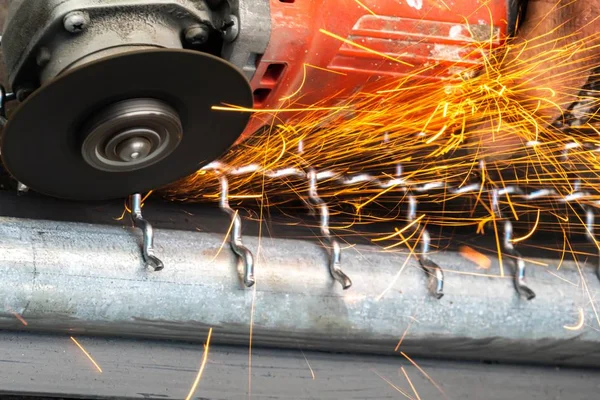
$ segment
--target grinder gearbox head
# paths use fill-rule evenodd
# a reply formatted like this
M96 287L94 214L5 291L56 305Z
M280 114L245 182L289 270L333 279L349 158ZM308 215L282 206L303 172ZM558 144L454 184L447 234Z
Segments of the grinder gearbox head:
M249 119L249 113L228 113L213 111L211 106L227 104L250 108L253 104L252 92L247 77L236 66L209 52L220 45L229 13L225 1L216 9L187 1L159 2L150 1L143 5L123 7L120 0L110 2L84 1L50 1L43 7L35 0L18 0L11 10L3 45L11 84L22 102L3 130L0 143L3 164L14 177L34 190L56 197L79 200L101 200L121 197L158 188L188 175L222 155L241 135ZM40 27L34 43L27 43L27 52L16 48L14 42L36 23Z

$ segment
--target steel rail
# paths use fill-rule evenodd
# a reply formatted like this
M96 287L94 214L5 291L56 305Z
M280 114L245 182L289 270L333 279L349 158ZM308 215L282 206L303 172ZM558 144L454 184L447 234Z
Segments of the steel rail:
M417 259L407 252L384 252L373 246L355 246L345 250L344 268L353 279L353 287L346 291L329 276L328 256L316 242L284 239L245 237L244 244L255 252L255 286L246 289L239 275L237 255L229 250L225 235L208 233L155 229L155 251L166 267L158 273L146 267L138 248L143 235L136 229L96 225L7 218L0 218L0 290L5 308L0 314L0 329L55 332L73 334L94 334L203 341L208 329L213 327L215 343L248 345L252 326L252 345L291 348L392 354L402 337L402 348L413 355L600 366L600 339L595 299L600 287L592 269L565 260L557 272L556 260L544 260L546 267L529 263L528 284L538 296L529 302L514 292L512 276L498 277L499 261L493 260L490 271L477 271L476 266L453 252L429 253L430 260L445 266L444 297L438 300L428 294L427 280ZM581 312L584 324L575 330Z

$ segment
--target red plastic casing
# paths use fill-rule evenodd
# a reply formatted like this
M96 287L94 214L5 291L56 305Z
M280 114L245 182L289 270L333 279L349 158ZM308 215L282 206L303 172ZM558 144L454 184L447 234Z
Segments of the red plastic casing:
M476 42L486 41L495 47L501 45L507 35L508 23L508 0L270 0L271 12L271 38L265 53L257 58L257 71L251 83L255 98L255 109L278 109L295 101L302 105L308 105L325 100L334 104L336 98L374 87L373 83L388 81L392 78L405 76L423 70L418 77L428 79L447 79L466 67L471 67L481 62L479 54L472 51ZM256 113L243 134L242 140L270 122L272 117L264 113ZM321 31L328 32L412 65L408 66L346 43ZM278 115L278 119L288 120L298 115L287 112ZM293 94L292 99L283 100Z

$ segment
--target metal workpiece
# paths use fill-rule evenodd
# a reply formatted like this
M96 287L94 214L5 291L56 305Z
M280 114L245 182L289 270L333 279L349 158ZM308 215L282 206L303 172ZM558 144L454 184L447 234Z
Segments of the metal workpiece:
M537 188L533 189L512 185L500 189L489 187L476 173L472 178L472 182L456 187L443 180L423 184L412 182L402 176L402 164L397 164L395 176L385 178L366 173L350 174L332 169L316 171L313 167L308 169L308 173L299 168L290 167L273 170L265 169L256 164L235 167L219 162L213 162L204 167L203 171L218 171L222 174L236 176L260 173L266 178L277 179L293 177L302 179L307 176L309 183L308 199L302 199L308 206L318 209L320 221L321 235L330 256L330 273L346 289L351 282L341 270L341 247L330 231L329 205L319 197L317 188L320 181L331 181L343 186L351 186L359 184L368 184L381 189L392 189L405 194L408 200L407 224L400 232L407 230L407 237L416 236L420 246L420 252L415 254L428 279L432 294L439 299L444 295L444 270L430 257L431 237L426 227L421 225L417 217L418 202L414 194L444 189L453 194L465 195L486 193L491 196L492 202L493 223L500 223L502 235L502 250L507 256L512 271L515 290L526 299L531 300L537 295L528 285L525 278L526 262L515 246L512 221L503 217L500 202L510 195L519 195L526 201L536 202L547 198L562 203L585 202L587 239L600 249L594 236L594 213L592 206L599 207L600 203L594 194L582 189L579 181L574 181L572 192L566 195L558 193L554 188ZM569 161L569 150L585 148L595 152L600 151L600 147L592 143L567 142L562 149L564 160ZM477 172L485 177L486 165L485 160L479 160ZM597 262L597 274L600 279L600 250ZM535 146L540 143L529 142L528 146Z
M585 210L585 216L586 236L589 242L593 244L596 247L598 256L596 262L596 273L599 280L600 278L600 248L597 241L595 233L595 213L593 208L589 206L585 205L581 207Z
M146 266L153 269L155 271L159 271L164 268L164 264L154 253L154 231L152 225L142 216L142 198L141 194L134 194L129 197L131 219L135 227L139 228L142 232L142 244L141 248L142 252L142 257Z
M3 85L0 85L0 128L2 128L8 123L7 116L7 103L15 100L17 96L13 93L8 93Z
M527 285L525 278L525 262L522 256L515 248L513 241L513 227L512 222L507 218L502 225L502 234L503 238L502 243L502 250L511 257L510 261L513 265L513 278L515 289L519 294L523 296L528 300L533 300L536 296L535 292ZM499 204L500 190L496 189L492 189L492 209L495 218L502 219L502 215ZM501 190L506 192L506 188Z
M262 346L392 354L401 341L401 350L411 355L600 366L598 322L594 312L599 287L593 270L565 259L557 271L558 260L535 260L546 265L532 264L528 271L529 284L537 293L536 299L527 302L514 292L509 274L501 278L498 261L493 259L489 271L478 270L476 265L452 252L431 253L431 259L445 266L445 296L439 300L431 297L426 288L426 279L417 260L406 252L386 252L371 246L354 246L346 250L344 269L354 279L352 288L345 291L322 270L327 258L317 243L286 239L245 237L245 245L256 250L256 283L252 291L245 289L237 274L238 257L230 251L223 251L224 239L222 234L155 229L157 250L167 267L159 273L148 272L139 254L139 234L135 229L76 223L0 218L0 291L5 307L0 314L0 329L163 338L203 342L210 327L215 342L248 346L251 326L253 347ZM27 322L26 327L16 316Z
M309 195L306 203L309 208L317 208L320 222L320 231L329 256L329 270L332 278L339 282L344 290L348 289L352 286L352 282L348 276L341 270L341 247L339 243L331 234L329 226L330 215L328 205L318 196L317 174L315 170L311 168L307 175L309 187Z
M337 239L331 234L329 205L318 195L318 185L319 175L313 168L306 172L296 168L288 168L277 171L266 171L265 175L271 178L278 178L293 177L308 181L308 196L302 199L312 216L318 215L321 238L328 256L328 266L331 277L339 283L345 291L352 286L352 280L342 271L341 262L342 249ZM245 267L245 281L248 286L252 286L254 282L252 271L254 267L254 260L252 254L248 248L242 244L241 233L241 217L229 206L229 182L226 175L237 176L259 171L258 166L254 165L232 169L217 161L210 164L203 168L206 171L212 171L218 173L221 189L220 206L232 219L230 242L232 249L241 259Z
M430 291L438 299L443 298L444 276L443 271L437 263L430 258L431 237L427 228L421 225L417 219L417 207L418 203L414 195L409 192L408 197L408 227L413 235L419 236L420 247L420 251L417 255L418 261L429 280ZM401 171L400 167L397 171Z
M228 238L232 251L237 255L243 267L243 282L246 287L251 287L255 284L254 271L254 257L251 251L243 244L242 237L242 220L238 212L232 209L229 203L229 184L226 176L220 176L221 191L220 202L220 208L231 218L231 226L228 232Z
M528 286L525 280L525 262L522 256L515 248L513 242L513 228L510 219L503 222L503 242L502 240L503 250L513 259L509 260L514 264L513 271L513 278L516 291L528 300L533 300L536 296L535 292Z

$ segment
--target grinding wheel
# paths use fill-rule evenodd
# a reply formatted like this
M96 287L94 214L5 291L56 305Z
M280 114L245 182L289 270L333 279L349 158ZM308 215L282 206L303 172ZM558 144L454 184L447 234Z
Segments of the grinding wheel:
M211 106L229 104L250 108L253 104L251 87L242 73L226 62L214 56L186 50L143 50L106 58L68 71L32 94L13 115L2 133L1 142L2 159L5 166L14 177L35 191L55 197L78 200L101 200L117 198L158 188L188 175L222 155L240 136L248 121L250 114L213 111Z

